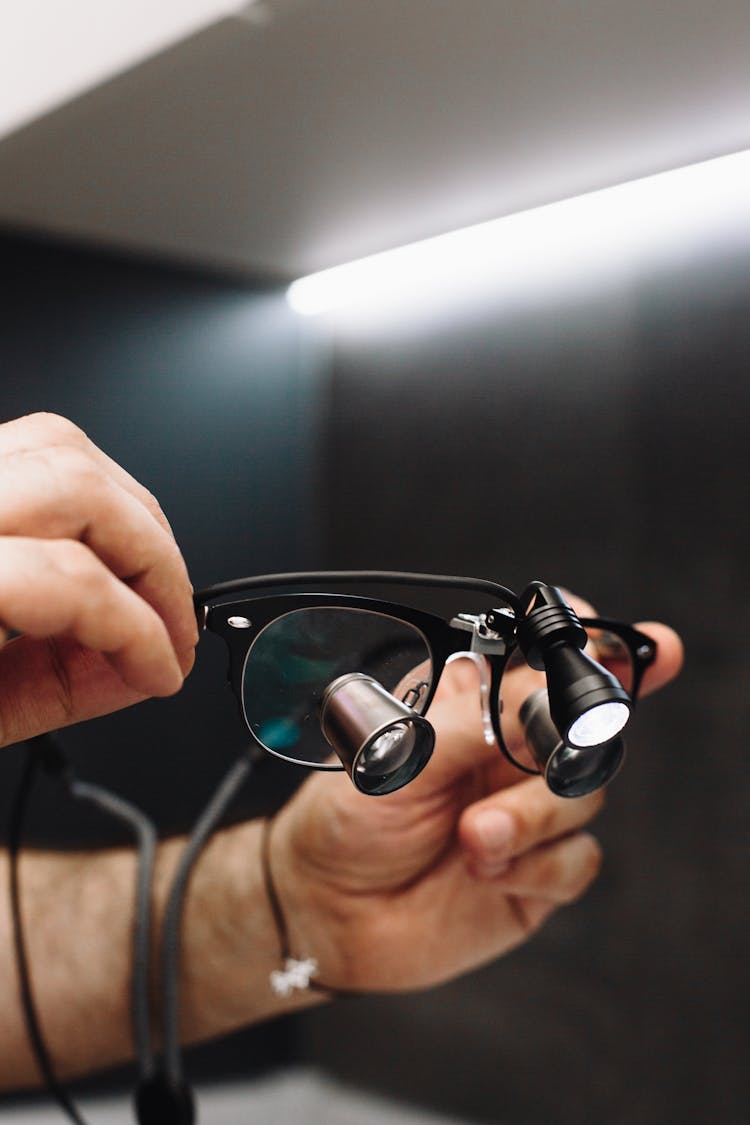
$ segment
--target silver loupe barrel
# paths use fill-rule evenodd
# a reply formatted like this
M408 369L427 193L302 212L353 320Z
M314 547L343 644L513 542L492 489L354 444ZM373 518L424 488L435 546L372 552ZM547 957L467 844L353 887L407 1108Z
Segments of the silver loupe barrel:
M357 789L370 795L383 795L397 790L412 780L424 767L431 756L434 745L434 731L429 722L391 694L375 679L363 673L356 672L342 675L328 685L322 696L320 722L323 735L339 758Z

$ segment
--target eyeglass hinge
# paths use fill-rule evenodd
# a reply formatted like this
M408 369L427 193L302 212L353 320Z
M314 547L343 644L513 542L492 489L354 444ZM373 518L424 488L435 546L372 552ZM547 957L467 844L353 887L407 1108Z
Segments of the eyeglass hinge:
M508 647L508 641L515 633L515 617L511 611L500 609L477 615L462 613L450 620L451 627L472 633L469 651L484 654L504 655Z

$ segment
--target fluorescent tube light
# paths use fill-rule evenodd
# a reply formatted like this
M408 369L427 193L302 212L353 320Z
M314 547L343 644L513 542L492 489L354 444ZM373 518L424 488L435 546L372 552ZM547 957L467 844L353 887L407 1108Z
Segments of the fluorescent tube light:
M461 302L481 294L512 294L607 274L645 257L652 259L677 251L702 234L742 224L750 230L750 151L744 151L529 210L381 253L298 279L288 288L287 299L292 308L306 317L345 309L377 311L421 307L446 299Z

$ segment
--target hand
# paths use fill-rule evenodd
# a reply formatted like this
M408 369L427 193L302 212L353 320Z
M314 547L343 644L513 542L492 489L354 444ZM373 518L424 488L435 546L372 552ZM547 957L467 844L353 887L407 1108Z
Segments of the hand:
M168 695L178 690L191 666L198 637L187 570L167 522L154 497L92 443L74 424L56 415L37 414L0 426L0 746L121 708L152 695ZM22 635L5 643L11 630Z
M422 774L411 784L389 797L366 797L355 790L346 775L315 775L277 816L271 843L271 859L295 957L316 956L321 981L334 989L372 991L416 989L436 984L498 957L529 938L558 907L579 898L597 874L602 856L596 840L582 829L603 806L602 791L577 800L555 797L541 778L522 775L484 740L480 717L477 669L468 661L456 661L445 670L429 715L437 734L435 754ZM657 658L644 677L643 694L663 686L677 674L683 657L680 639L666 626L650 623L638 626L658 642ZM510 750L521 745L517 706L539 683L539 674L521 666L508 673L505 695ZM578 613L593 612L578 601Z

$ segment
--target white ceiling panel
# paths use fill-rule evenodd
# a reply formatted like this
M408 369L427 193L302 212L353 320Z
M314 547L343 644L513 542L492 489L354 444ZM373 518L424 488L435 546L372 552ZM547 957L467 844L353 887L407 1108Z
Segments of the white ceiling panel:
M157 5L151 0L25 0L5 0L0 7L0 136L4 135L130 67L242 6L238 0L162 0Z
M660 0L567 0L262 0L243 18L227 18L32 123L0 143L0 223L252 273L291 277L392 246L579 193L750 146L750 8L746 0Z

